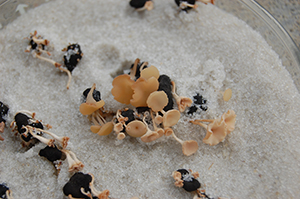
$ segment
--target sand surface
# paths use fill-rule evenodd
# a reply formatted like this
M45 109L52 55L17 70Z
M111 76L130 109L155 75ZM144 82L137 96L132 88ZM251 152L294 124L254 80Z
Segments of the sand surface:
M209 196L214 197L243 198L295 198L299 195L300 173L299 124L300 114L299 110L300 96L287 70L283 67L279 58L258 33L254 31L243 22L211 5L200 4L196 11L187 13L179 12L174 2L167 0L155 1L155 8L151 11L138 13L128 5L127 1L115 0L97 1L91 0L63 1L52 1L36 8L14 21L0 32L0 63L1 79L0 100L10 107L7 123L7 127L2 135L5 139L0 145L1 154L0 175L0 183L5 182L13 192L14 199L49 198L64 198L62 188L71 176L66 161L62 166L60 174L56 177L52 164L44 158L38 157L38 151L46 146L41 142L26 152L21 145L21 140L12 133L9 125L17 111L28 110L36 112L36 118L52 125L51 131L61 136L65 135L70 137L68 149L72 150L85 165L83 172L94 174L96 187L100 190L109 189L113 198L130 198L137 195L140 199L149 198L176 198L185 199L192 198L191 194L174 186L174 181L171 175L173 171L182 168L191 169L200 173L199 180ZM137 57L158 68L161 74L167 74L176 84L178 94L192 98L198 92L207 99L208 111L199 111L192 116L184 112L180 121L173 129L177 136L184 140L194 139L199 143L199 149L194 155L187 157L182 154L181 146L170 137L163 137L153 143L146 144L135 138L126 137L123 141L117 141L115 134L101 137L89 131L91 122L79 112L80 99L83 91L94 83L101 92L107 110L115 111L125 106L115 101L110 93L112 80L122 70L130 67ZM51 58L62 63L63 49L70 43L80 43L84 56L78 66L74 71L70 89L66 90L67 75L48 63L32 57L30 53L24 53L29 41L23 38L35 31L50 41ZM211 119L219 117L229 109L234 110L237 115L236 128L223 142L215 146L206 145L201 141L205 136L205 129L188 122L194 119ZM230 87L234 94L229 102L223 102L221 92Z

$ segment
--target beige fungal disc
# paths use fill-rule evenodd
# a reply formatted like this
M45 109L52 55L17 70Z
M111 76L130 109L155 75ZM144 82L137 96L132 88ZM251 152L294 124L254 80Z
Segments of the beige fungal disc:
M160 124L163 122L163 118L160 114L159 116L159 113L156 113L156 115L154 119L154 122L159 125Z
M90 128L91 131L96 134L97 133L99 132L102 126L98 125L92 125Z
M214 121L207 125L203 123L199 122L203 120L199 120L191 121L191 123L199 125L207 129L206 135L203 140L203 142L210 145L211 146L217 145L219 143L224 140L227 134L226 131L226 126L225 122L222 122L221 119L215 119ZM204 122L207 122L209 120L204 120Z
M135 82L136 81L132 80L130 76L126 74L125 74L115 77L112 83L113 87L111 91L112 95L113 95L115 100L123 104L130 104L130 100L132 99L133 91L132 86Z
M113 122L108 122L106 123L99 128L99 126L91 126L91 128L90 128L93 133L97 133L99 136L103 136L108 135L113 131L114 126Z
M89 187L91 190L92 194L96 196L97 197L99 198L97 199L109 199L109 194L110 194L109 190L99 191L94 187L94 177L90 172L89 174L92 178L91 182L89 183Z
M117 138L118 140L122 140L126 137L125 133L121 132L118 132L117 134Z
M147 101L146 102L148 107L152 109L152 111L157 112L162 111L164 107L168 104L168 99L167 94L163 91L155 91L151 93L147 99Z
M152 132L151 128L150 130L146 122L145 121L145 117L144 115L143 122L145 125L147 129L146 135L145 133L141 138L141 141L146 142L151 142L159 138L163 135L164 131L160 132L162 131L157 132L159 131L153 130ZM153 124L155 125L154 122Z
M81 161L77 159L76 155L72 151L64 149L62 150L61 150L66 156L67 161L69 166L69 172L77 172L82 170L84 166L84 165Z
M154 77L151 77L147 80L143 78L140 78L133 84L131 88L133 89L134 95L133 93L132 98L130 101L131 105L135 106L136 107L145 107L147 106L147 102L146 102L149 96L152 92L157 91L159 84L158 80Z
M191 123L199 125L207 129L206 135L203 140L203 142L212 146L216 145L225 139L226 135L228 135L231 131L235 130L234 129L236 118L235 112L233 110L229 110L229 111L225 113L219 118L218 119L206 120L205 119L199 120L190 121ZM207 125L200 122L211 122Z
M134 120L127 124L126 129L126 133L132 137L140 137L147 133L147 128L145 124L141 121L137 120Z
M154 121L154 119L152 111L151 110L151 115L154 131L153 131L149 129L147 124L144 119L146 118L144 116L143 121L147 129L147 130L146 134L141 137L141 140L144 142L150 142L155 140L163 136L165 131L163 130L165 129L159 128L157 127Z
M160 74L158 70L155 66L151 65L151 66L140 71L142 72L140 72L141 74L140 76L145 79L149 79L151 77L155 77L157 79L159 78Z
M101 100L97 102L93 97L93 91L95 90L96 86L95 82L87 95L86 102L81 104L79 108L80 112L84 115L89 115L96 111L97 110L101 108L105 105L105 102L102 100Z
M164 128L167 128L176 125L179 120L181 115L179 111L174 109L173 109L171 110L170 110L166 112L162 111L163 115L163 124Z
M232 95L232 90L229 88L227 89L222 93L223 95L223 100L227 102L228 101L231 99Z
M165 136L169 136L173 134L173 132L174 132L172 128L168 127L166 128L164 128L164 134Z
M104 118L98 113L100 112L95 112L93 113L92 114L92 118L91 116L92 122L96 125L91 126L90 129L93 133L96 133L101 136L109 135L113 130L114 128L114 124L111 120L111 122L106 122Z
M165 92L163 91L153 91L149 96L147 100L147 106L151 108L153 112L161 112L163 113L163 117L161 118L157 113L156 117L153 119L155 124L155 119L159 121L156 122L159 124L162 122L164 127L165 128L169 128L167 127L173 126L177 123L180 118L180 112L177 110L173 109L166 112L162 109L168 104L168 98Z
M189 107L191 106L193 102L192 99L188 98L189 97L178 96L175 91L176 89L175 82L173 81L171 81L172 87L172 94L177 104L179 111L182 112L187 108L185 107Z
M122 131L123 129L123 125L121 123L117 123L115 124L114 125L114 129L113 130L118 133Z
M234 130L235 126L236 119L236 115L234 111L233 110L229 110L221 116L221 119L226 123L227 133L228 134Z
M123 140L126 136L123 132L119 132L118 134L117 132L117 139L119 140Z
M173 131L172 135L175 140L179 142L182 146L182 151L184 155L189 156L195 153L198 149L198 143L196 141L192 140L184 141L178 138L174 133Z

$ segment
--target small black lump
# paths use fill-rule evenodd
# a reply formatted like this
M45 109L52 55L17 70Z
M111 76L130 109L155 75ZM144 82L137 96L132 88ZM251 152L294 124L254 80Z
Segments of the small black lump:
M64 194L67 196L71 196L74 198L79 198L89 199L91 198L83 194L80 189L83 188L85 192L91 192L91 190L89 186L89 184L92 180L92 176L88 174L85 174L81 172L77 172L72 176L68 182L64 185L63 190Z
M150 1L148 0L131 0L129 3L131 7L136 8L136 9L143 8L145 5L147 1Z
M101 99L101 95L100 91L96 90L94 90L93 93L93 97L96 102L100 101ZM90 92L91 88L87 88L83 93L83 100L85 103L88 93Z
M65 65L70 72L72 72L77 65L78 63L82 58L83 54L82 52L79 44L72 44L68 46L67 49L64 49L66 52L63 58L64 62Z
M184 169L178 169L180 170L176 170L181 173L181 180L183 180L183 187L186 191L190 192L195 191L201 187L201 185L199 181L193 177L193 176L188 170Z

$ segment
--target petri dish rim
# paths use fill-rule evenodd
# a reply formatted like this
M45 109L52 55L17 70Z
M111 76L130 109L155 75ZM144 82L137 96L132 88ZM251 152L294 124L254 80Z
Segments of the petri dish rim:
M215 5L221 9L232 14L240 19L244 21L255 30L259 32L273 49L279 56L283 64L286 68L290 74L293 80L298 91L300 92L300 51L299 49L289 34L281 24L264 8L258 3L254 0L219 0L215 1ZM4 27L22 14L22 10L27 11L32 8L39 6L41 4L48 2L52 0L0 0L0 31Z

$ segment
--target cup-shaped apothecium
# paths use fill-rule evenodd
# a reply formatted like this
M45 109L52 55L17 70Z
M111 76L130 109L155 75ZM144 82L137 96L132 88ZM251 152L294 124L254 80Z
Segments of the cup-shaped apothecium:
M75 154L74 152L73 154L73 152L69 150L63 149L64 150L60 150L66 155L66 157L69 167L69 172L76 172L82 170L84 166L84 164L79 160L78 159Z
M189 156L195 153L198 149L198 143L196 141L192 140L190 140L184 141L178 138L174 133L173 131L172 134L171 134L175 140L179 142L182 146L182 151L184 155Z
M187 108L185 107L189 107L191 106L193 102L190 98L182 96L177 95L175 91L176 89L175 82L173 81L171 81L172 87L172 94L174 98L176 101L179 111L182 112Z
M162 120L164 128L167 128L173 126L177 123L180 118L180 112L177 110L173 109L166 112L162 109L168 104L168 99L167 94L163 91L155 91L150 94L147 100L147 106L151 108L155 113L160 112L164 115L163 116Z
M162 128L158 128L155 123L152 112L151 113L152 122L154 130L151 130L148 126L148 125L145 120L146 114L143 119L143 123L144 123L147 129L146 135L145 133L141 138L142 141L145 142L151 142L163 136L164 134L164 130Z
M126 74L125 74L115 77L112 83L113 87L111 91L112 95L113 95L115 100L123 104L130 104L130 100L132 99L133 91L132 86L135 82L136 81L132 80L130 76Z
M115 77L112 83L113 87L111 91L112 95L113 95L115 100L121 103L126 104L130 104L136 107L143 107L147 106L146 101L149 95L153 92L157 90L159 86L158 77L159 79L159 73L158 69L154 66L147 67L145 66L149 63L145 62L139 65L140 60L136 59L130 71L130 74L125 74Z
M103 107L105 104L106 103L102 100L96 101L93 97L93 91L95 90L96 86L96 84L94 83L88 94L85 102L81 104L79 108L80 112L84 115L89 115Z
M126 125L126 133L132 137L140 137L147 133L147 127L144 123L144 122L137 120L135 120L131 122Z
M207 129L207 133L203 140L203 142L212 146L216 145L225 139L225 138L228 134L234 130L235 126L236 119L236 115L234 111L232 110L228 110L227 112L223 114L220 118L214 119L207 119L209 120L202 119L191 121L190 120L191 123L199 125ZM201 122L209 122L209 124L208 125Z
M103 123L100 125L94 125L90 127L90 129L92 132L97 134L101 136L109 135L113 130L114 126L113 122L106 122L108 123Z
M158 89L159 85L157 78L153 77L148 78L150 79L140 78L132 85L132 89L134 90L134 95L133 93L132 98L130 101L131 104L136 107L146 107L147 105L147 103L146 102L150 94Z

